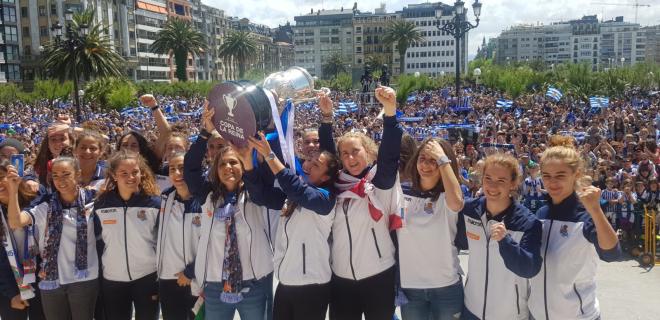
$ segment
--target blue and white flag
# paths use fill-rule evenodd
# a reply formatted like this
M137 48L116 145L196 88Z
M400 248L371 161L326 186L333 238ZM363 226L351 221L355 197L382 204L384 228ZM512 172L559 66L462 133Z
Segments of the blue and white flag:
M496 103L496 107L501 108L509 108L513 106L513 101L511 100L502 99L498 99Z
M607 97L601 97L593 96L589 98L591 108L605 108L609 106L609 98Z
M555 101L555 102L559 102L563 95L560 90L557 89L551 86L547 89L546 96L547 97Z

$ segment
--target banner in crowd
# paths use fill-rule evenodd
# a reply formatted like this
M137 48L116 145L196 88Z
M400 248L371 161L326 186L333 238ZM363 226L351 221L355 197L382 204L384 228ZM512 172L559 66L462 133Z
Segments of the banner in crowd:
M551 86L547 88L546 97L547 97L555 101L555 102L559 102L563 95L560 90L557 89Z
M496 107L501 108L509 108L513 106L513 101L511 100L502 99L498 99L496 103Z
M597 96L593 96L589 98L590 106L593 108L605 108L609 106L609 98L607 97Z

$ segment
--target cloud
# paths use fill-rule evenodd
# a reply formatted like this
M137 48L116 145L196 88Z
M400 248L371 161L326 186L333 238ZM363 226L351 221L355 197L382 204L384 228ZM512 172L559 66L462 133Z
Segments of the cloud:
M531 0L480 0L483 4L481 20L479 27L471 31L469 37L469 50L470 56L474 55L483 37L490 38L498 36L502 31L515 25L524 24L549 24L553 22L578 19L585 15L592 15L597 14L600 19L610 20L617 16L624 16L626 21L634 21L635 8L627 6L614 6L592 5L593 0L555 0L551 1ZM245 0L235 1L213 0L205 0L204 3L224 10L227 15L247 18L254 22L274 27L280 24L284 24L288 21L294 24L294 16L305 14L312 9L339 9L342 5L344 9L352 9L354 1L308 0ZM362 0L357 2L359 11L372 11L382 3L386 4L388 12L398 11L410 3L421 3L425 1L379 0ZM660 7L660 0L643 0L642 3L651 5L651 7L640 7L638 11L638 22L643 26L660 24L660 19L656 13ZM470 15L472 0L464 0L470 9ZM474 22L474 16L468 16L470 20ZM451 5L454 1L448 1L444 2ZM622 1L618 3L627 3Z

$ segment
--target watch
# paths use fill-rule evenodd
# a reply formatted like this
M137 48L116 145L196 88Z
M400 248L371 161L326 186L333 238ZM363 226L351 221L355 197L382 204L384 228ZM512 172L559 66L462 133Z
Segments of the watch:
M438 166L442 166L446 164L450 164L452 162L446 155L441 155L437 161Z
M272 151L266 156L266 160L268 161L272 161L276 159L276 154Z

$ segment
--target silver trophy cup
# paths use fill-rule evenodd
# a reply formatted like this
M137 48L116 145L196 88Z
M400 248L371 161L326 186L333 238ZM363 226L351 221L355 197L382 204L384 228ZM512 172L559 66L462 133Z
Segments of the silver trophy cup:
M270 90L276 93L279 99L285 100L288 99L292 99L293 103L296 104L314 101L317 99L317 95L322 92L327 94L331 93L329 88L322 88L319 90L314 90L314 78L303 68L294 66L284 71L274 73L268 76L263 82L262 87Z

